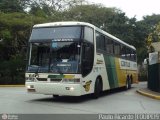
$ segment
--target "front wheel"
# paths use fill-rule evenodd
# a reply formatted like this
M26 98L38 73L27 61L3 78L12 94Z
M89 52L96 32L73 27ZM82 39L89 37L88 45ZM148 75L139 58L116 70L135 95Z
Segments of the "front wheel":
M58 95L53 95L53 98L58 98L60 96Z
M97 99L99 97L100 93L102 90L102 84L99 78L97 78L95 84L94 93L93 94L93 98Z

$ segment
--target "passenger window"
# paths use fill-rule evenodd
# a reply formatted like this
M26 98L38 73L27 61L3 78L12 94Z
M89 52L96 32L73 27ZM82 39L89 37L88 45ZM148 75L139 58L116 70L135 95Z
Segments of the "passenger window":
M120 44L118 43L114 43L114 54L117 56L121 55L120 54Z
M131 60L134 61L135 57L134 52L135 51L131 50Z
M106 40L106 52L110 54L113 54L114 53L113 49L114 50L113 46L114 48L114 43L111 39L107 37Z
M121 45L121 50L120 55L121 53L121 58L126 58L126 47L123 45Z
M133 56L135 62L136 60L136 51L133 51L134 57Z
M131 52L129 48L126 48L126 58L129 59L131 58Z
M96 46L97 50L103 50L104 52L105 48L105 37L101 34L97 32L96 35Z

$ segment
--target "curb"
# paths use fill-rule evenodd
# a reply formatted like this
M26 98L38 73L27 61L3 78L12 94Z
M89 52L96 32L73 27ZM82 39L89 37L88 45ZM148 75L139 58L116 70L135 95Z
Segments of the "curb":
M145 92L141 90L137 90L136 92L142 95L155 99L160 100L160 95L156 95L146 92Z
M0 87L25 87L25 85L0 85Z

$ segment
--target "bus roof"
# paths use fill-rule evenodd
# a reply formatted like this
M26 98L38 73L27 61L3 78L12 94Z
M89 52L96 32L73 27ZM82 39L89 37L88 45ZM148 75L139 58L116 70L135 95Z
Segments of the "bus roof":
M95 26L89 23L84 22L72 21L66 21L62 22L53 22L49 23L37 24L33 26L33 28L42 27L47 27L60 26L65 26L78 25L84 25L92 27L96 27Z
M48 23L38 24L34 25L33 28L46 27L62 26L73 26L71 25L75 26L73 25L77 26L75 25L81 25L88 26L93 28L99 32L105 35L106 35L111 38L118 42L123 44L135 50L137 49L133 46L131 45L130 45L116 37L97 27L92 24L84 22L72 21L64 21L62 22L52 22Z

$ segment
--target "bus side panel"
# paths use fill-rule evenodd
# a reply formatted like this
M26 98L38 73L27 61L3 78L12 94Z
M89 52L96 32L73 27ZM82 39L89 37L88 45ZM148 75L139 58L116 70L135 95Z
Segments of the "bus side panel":
M93 73L97 76L101 76L102 77L103 85L103 90L109 90L110 88L108 77L106 66L106 64L104 63L106 63L104 58L104 54L97 54L96 57L96 61L95 59L96 62L94 68L95 73Z
M106 55L104 55L105 62L106 68L106 69L108 76L109 84L111 89L114 88L119 87L117 76L116 66L115 61L115 57Z
M126 81L127 75L132 75L132 83L136 83L138 82L138 78L136 66L136 62L128 61L129 60L124 60L120 58L112 57L114 56L104 55L105 64L107 73L108 75L108 79L111 90L112 88L121 87L122 87L126 85ZM124 65L121 63L125 63Z
M121 58L115 58L116 70L118 81L119 88L120 87L127 85L126 84L126 79L127 73L126 69L122 69L120 68L121 64L119 59Z
M98 74L97 75L97 71L96 73L93 69L87 76L83 77L82 78L82 83L83 89L82 90L83 94L89 94L94 92L95 81Z
M128 70L128 74L131 75L132 75L132 83L138 83L138 74L136 70Z
M132 82L133 83L137 83L138 81L137 69L136 64L137 66L136 62L126 60L119 58L117 58L115 59L116 67L117 74L118 78L117 76L119 83L119 87L125 86L126 85L126 81L127 75L132 75L132 79L133 77Z

